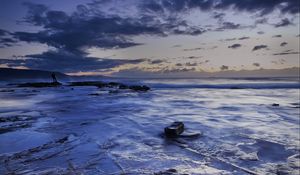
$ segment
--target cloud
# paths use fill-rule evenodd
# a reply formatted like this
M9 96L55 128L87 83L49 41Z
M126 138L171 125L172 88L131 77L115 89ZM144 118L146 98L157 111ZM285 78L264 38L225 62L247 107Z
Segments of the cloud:
M274 55L278 55L276 56L281 55L287 55L300 54L300 52L290 52L289 50L288 51L277 53L272 54Z
M257 34L261 35L265 33L266 32L260 31L258 31Z
M234 44L230 46L227 47L233 49L234 49L238 48L242 46L241 44Z
M150 64L159 64L164 62L164 60L157 59L157 60L150 61Z
M258 19L255 21L255 25L260 24L267 24L268 23L268 19L266 18L260 18L262 19Z
M258 63L253 63L252 65L256 67L260 67L260 64Z
M19 42L11 36L10 32L6 31L7 30L0 29L0 48L9 47L17 44Z
M35 33L23 32L15 32L13 36L21 41L43 43L53 47L70 51L83 51L87 48L92 47L96 47L108 49L113 48L125 48L135 46L140 44L131 40L132 36L145 35L155 35L159 36L176 35L199 35L206 31L200 27L190 26L183 20L169 18L165 21L157 20L156 17L149 15L145 15L130 17L126 17L116 14L110 15L100 11L92 6L80 5L75 12L68 14L62 11L51 10L44 5L40 4L26 3L24 4L29 7L28 13L25 18L24 22L44 28L44 30Z
M220 41L233 41L237 39L235 38L229 38L225 39Z
M271 37L276 38L281 38L283 36L281 35L274 35Z
M223 70L228 70L229 68L229 66L222 65L220 68L223 72Z
M33 69L41 69L46 70L66 72L70 73L71 72L75 72L79 70L82 71L97 71L100 69L108 69L116 67L127 64L138 64L147 60L145 59L134 59L130 60L122 59L104 59L92 57L87 57L68 52L62 50L60 51L47 51L43 53L39 54L26 55L25 58L21 59L10 60L6 59L2 59L0 63L2 64L6 64L10 67L20 66L24 66Z
M253 46L255 47L251 50L254 51L263 49L267 49L269 47L266 45L256 45L258 46Z
M204 50L204 48L202 48L198 47L200 48L195 48L187 49L183 49L183 51L193 51L200 50Z
M286 46L288 43L287 42L283 42L279 45L282 47Z
M239 24L236 24L232 22L223 22L221 26L216 29L216 31L222 31L230 29L239 29L243 27Z
M197 66L199 64L196 63L192 63L188 62L184 65L189 66Z
M237 40L246 40L251 38L249 37L242 37Z
M280 22L279 22L275 24L274 23L274 27L278 28L279 27L283 27L291 25L294 25L293 22L292 22L287 18L282 19Z
M213 18L217 19L221 21L222 21L225 16L225 13L214 12L213 14Z
M281 65L285 64L286 62L286 60L284 59L280 59L276 61L271 61L272 64Z
M181 45L173 45L172 48L176 48L181 47Z
M188 11L191 9L198 9L203 11L214 10L223 10L232 9L238 11L246 11L251 13L256 12L260 12L261 15L269 14L276 9L279 9L283 13L289 13L294 14L299 13L299 9L300 3L296 0L276 0L272 1L250 0L252 1L244 0L239 0L241 1L233 0L177 0L150 0L142 4L142 8L147 11L159 13L162 13L166 11L175 13L181 11ZM221 16L217 16L217 18Z
M187 72L192 72L196 71L196 68L192 67L194 68L175 68L162 70L161 73L172 73Z

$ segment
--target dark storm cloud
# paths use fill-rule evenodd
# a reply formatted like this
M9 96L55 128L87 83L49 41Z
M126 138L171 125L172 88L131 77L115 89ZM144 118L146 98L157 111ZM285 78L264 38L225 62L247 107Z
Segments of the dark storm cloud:
M255 47L251 50L254 51L263 49L267 49L269 47L266 45L256 45L258 46L253 46Z
M274 35L271 37L276 38L281 38L283 36L281 35Z
M200 28L187 26L186 21L170 18L166 21L160 21L151 16L142 15L135 17L125 17L117 15L110 15L96 9L92 6L84 5L79 5L73 14L49 9L46 5L30 3L23 4L28 7L28 13L21 22L40 27L42 30L35 32L19 32L9 33L0 29L0 47L4 47L11 46L21 41L31 43L41 43L53 47L57 51L50 51L35 55L27 55L28 59L23 63L30 68L47 69L55 69L60 71L83 70L92 70L115 66L125 63L120 61L113 60L109 62L88 57L87 49L94 47L105 49L114 49L131 47L142 44L134 42L131 38L134 36L145 35L165 36L172 35L199 35L206 31ZM180 27L185 27L185 30L180 29Z
M260 64L258 63L253 63L252 65L256 67L260 67Z
M294 25L293 22L292 22L287 18L282 19L280 22L279 22L276 24L274 24L274 27L278 28L279 27L283 27L291 25Z
M223 71L224 70L228 70L229 68L229 66L223 65L219 68Z
M286 46L288 43L287 42L283 42L279 45L282 47Z
M128 64L137 64L146 61L146 59L137 59L133 60L119 59L101 59L93 57L86 57L79 55L63 51L48 51L41 54L25 55L26 59L11 60L7 59L1 59L0 64L7 64L9 67L20 66L20 65L34 69L38 69L58 71L67 72L75 72L79 70L82 71L96 71L100 69L107 69L116 67L121 65Z
M241 47L241 44L234 44L230 46L228 46L228 48L235 49Z
M30 24L44 28L44 30L35 33L23 32L17 32L13 34L15 38L21 41L43 43L53 47L66 50L70 52L82 52L87 48L92 47L107 48L105 49L116 48L125 48L135 46L141 44L133 42L130 38L133 36L144 35L156 35L160 36L175 35L199 35L206 31L201 28L188 26L185 21L171 18L168 18L168 21L161 21L157 20L152 16L143 15L131 18L101 13L89 6L80 5L74 13L68 14L62 11L57 11L51 10L44 5L38 4L26 3L25 5L29 7L28 13L23 21ZM183 31L180 27L186 27Z

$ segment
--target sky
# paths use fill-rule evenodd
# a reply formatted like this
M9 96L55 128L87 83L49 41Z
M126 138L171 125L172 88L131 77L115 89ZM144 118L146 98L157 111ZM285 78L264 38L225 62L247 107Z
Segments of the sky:
M63 72L72 75L120 75L124 74L131 76L138 74L160 74L212 72L266 69L283 69L295 67L299 67L299 16L300 0L173 0L47 0L1 0L0 11L0 67L5 67L27 69L37 69Z

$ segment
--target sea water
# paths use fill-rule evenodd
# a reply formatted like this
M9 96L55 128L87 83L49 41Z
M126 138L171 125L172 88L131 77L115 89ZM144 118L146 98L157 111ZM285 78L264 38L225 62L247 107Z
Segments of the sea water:
M114 93L95 87L75 87L65 86L54 88L20 88L13 86L1 85L0 94L0 174L14 173L19 174L142 174L164 173L168 170L182 174L280 174L299 174L300 164L300 126L299 111L300 107L299 94L300 83L298 78L280 78L218 79L148 79L144 80L128 79L120 79L115 81L133 84L145 84L152 89L147 92L141 92L121 91ZM170 139L165 137L163 133L165 127L175 121L180 121L184 123L186 132L201 133L200 137Z

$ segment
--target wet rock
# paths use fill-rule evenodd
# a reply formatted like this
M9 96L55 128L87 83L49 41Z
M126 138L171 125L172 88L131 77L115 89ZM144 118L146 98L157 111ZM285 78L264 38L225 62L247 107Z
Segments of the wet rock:
M63 143L67 141L68 141L68 136L66 136L56 141L58 143Z
M167 169L169 170L161 171L153 174L156 175L186 175L188 174L184 174L178 173L176 169Z
M3 89L5 90L1 90L0 92L15 92L15 90L11 89Z
M167 137L171 138L178 137L182 132L183 134L184 128L184 124L181 122L173 122L170 126L166 127L165 126L164 132Z
M240 87L232 86L234 87L230 87L230 89L244 89Z
M275 107L276 106L281 106L279 104L275 103L274 103L271 105Z
M114 82L110 82L106 85L109 87L119 87L121 84L122 83Z
M1 134L14 131L18 129L26 128L31 127L35 120L34 118L29 116L25 116L19 115L19 116L1 117L0 118L0 134Z
M18 84L18 87L33 87L37 88L48 87L57 87L63 84L59 83L60 82L50 82L52 83L46 82L37 82L35 83L28 83Z
M27 116L18 115L18 116L3 117L0 117L0 123L5 122L11 122L24 121L29 120L31 119Z
M127 85L121 84L120 83L119 89L129 89L129 87Z
M147 91L151 89L147 86L143 85L142 86L136 85L132 85L134 86L129 86L129 89L136 91Z
M102 94L96 93L92 93L87 95L96 96L100 96Z
M98 81L86 81L82 82L71 82L69 86L95 86L99 88L113 88L126 89L130 89L134 91L142 91L144 92L149 90L151 89L147 86L143 85L136 85L128 86L124 84L116 82L111 82L107 83Z
M105 83L100 81L84 81L82 82L72 82L68 85L71 86L91 86L104 87L108 84Z
M72 82L68 85L71 86L95 86L99 88L103 88L107 87L110 88L119 87L120 85L120 83L115 82L111 82L107 83L99 81L85 81L81 82Z

